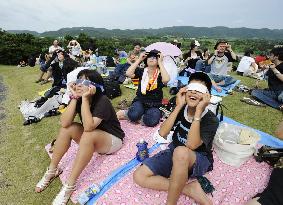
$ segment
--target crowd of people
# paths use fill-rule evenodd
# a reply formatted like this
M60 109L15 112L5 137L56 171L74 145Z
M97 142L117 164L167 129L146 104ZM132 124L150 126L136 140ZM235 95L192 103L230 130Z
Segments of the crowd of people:
M58 166L60 161L69 148L72 140L80 145L69 177L52 204L66 204L76 187L77 179L92 157L94 152L104 155L108 155L116 152L122 147L125 134L118 120L127 120L133 123L139 123L149 127L153 127L159 124L163 113L158 109L162 106L163 92L162 88L166 86L171 78L164 66L162 52L155 50L148 52L138 43L134 44L134 49L128 53L122 50L117 51L116 66L114 71L110 77L122 83L129 79L138 79L138 86L135 97L127 110L120 110L116 113L110 101L105 95L104 82L101 74L94 69L87 69L80 71L75 82L67 83L67 74L80 66L90 66L96 62L92 59L96 59L92 50L82 51L80 44L75 40L70 41L67 47L68 51L59 46L56 39L47 53L40 57L40 74L37 82L47 83L49 78L53 77L52 87L63 88L70 87L70 101L65 111L61 116L61 125L55 145L51 161L45 173L36 186L35 191L42 192L62 171ZM202 189L198 181L187 183L188 179L202 176L213 169L212 143L219 124L217 116L206 108L210 102L212 87L220 93L223 87L233 84L237 80L228 74L232 69L232 63L239 60L229 43L223 39L216 42L212 55L205 47L201 53L199 41L193 40L188 51L182 56L172 56L180 68L179 75L189 77L188 85L179 89L176 98L176 105L169 116L160 126L158 134L166 139L169 132L173 129L172 143L169 144L168 148L145 160L142 165L134 173L134 182L143 187L158 190L168 191L167 205L176 204L180 195L184 194L200 204L212 204L211 200ZM237 69L238 75L249 76L264 73L264 78L268 80L268 90L253 90L252 95L257 99L277 109L283 110L283 46L272 49L269 56L264 57L259 61L255 61L253 50L247 50L241 59ZM263 192L248 204L270 204L267 194ZM275 134L282 139L282 122ZM179 47L182 46L177 40L171 43ZM80 123L74 121L76 114L80 119ZM265 64L260 64L268 59L271 63ZM282 196L275 195L282 201Z

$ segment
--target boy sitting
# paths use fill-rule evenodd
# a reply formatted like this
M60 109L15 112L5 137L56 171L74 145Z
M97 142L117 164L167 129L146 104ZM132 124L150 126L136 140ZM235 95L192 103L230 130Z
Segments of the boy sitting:
M176 106L174 110L161 126L159 132L160 136L166 138L173 127L174 133L172 137L173 142L169 145L167 149L144 161L142 166L137 169L134 173L134 181L142 187L158 190L168 191L167 201L167 205L176 204L181 193L190 197L200 204L212 204L211 200L208 198L198 182L194 181L188 184L187 183L189 177L196 177L204 175L207 172L212 170L213 166L212 145L213 139L219 124L219 120L207 107L210 101L210 92L212 85L210 78L204 73L198 72L191 75L188 86L180 89L176 99Z

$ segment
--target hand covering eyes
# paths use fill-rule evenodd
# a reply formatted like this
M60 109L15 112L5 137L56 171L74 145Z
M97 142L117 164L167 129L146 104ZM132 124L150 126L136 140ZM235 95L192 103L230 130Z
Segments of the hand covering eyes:
M91 85L95 86L96 88L100 88L103 93L104 91L104 87L101 85L85 79L77 79L75 83L78 85L79 84L81 84L87 86L87 87Z

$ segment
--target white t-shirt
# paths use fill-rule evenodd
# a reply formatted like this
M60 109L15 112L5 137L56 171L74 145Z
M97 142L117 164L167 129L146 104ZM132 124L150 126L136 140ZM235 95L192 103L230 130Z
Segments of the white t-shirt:
M237 71L241 72L246 73L249 71L251 64L255 62L255 60L251 57L246 56L242 57L242 58L238 66Z

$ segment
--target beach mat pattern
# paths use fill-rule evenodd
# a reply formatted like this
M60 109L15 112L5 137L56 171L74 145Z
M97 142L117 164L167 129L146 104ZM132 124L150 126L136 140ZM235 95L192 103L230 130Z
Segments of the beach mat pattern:
M271 173L271 168L265 163L258 163L251 157L245 164L238 168L233 167L222 163L214 152L214 170L206 174L207 177L212 183L215 186L216 190L213 194L214 198L210 196L214 204L233 205L244 204L257 193L263 191L267 184ZM132 176L133 170L128 175L117 184L115 185L98 200L91 200L87 205L96 204L150 204L165 204L167 193L142 188L135 184L134 184ZM272 146L283 147L283 141L280 140L268 134L258 130L254 130L261 135L260 143ZM194 201L185 196L181 196L179 204L194 204ZM224 117L224 122L241 126L248 127L228 117Z
M211 182L216 189L213 193L213 197L209 195L213 202L213 204L220 205L237 205L244 204L257 193L263 191L267 184L270 176L271 170L269 166L265 163L257 163L252 157L244 164L239 169L222 163L214 152L214 170L206 174L206 176ZM87 204L108 205L116 204L119 205L137 205L141 204L156 205L166 204L167 193L162 191L158 191L142 188L137 185L133 182L133 170L128 175L115 185L107 192L95 203L89 203ZM177 204L194 204L195 202L187 196L182 195Z
M112 172L128 162L134 158L137 151L136 143L140 141L141 138L148 142L148 147L152 147L155 143L152 138L152 134L158 129L158 126L153 128L142 126L138 124L134 124L127 121L120 121L122 129L124 130L126 135L124 139L123 146L119 151L111 155L101 155L94 153L93 157L85 169L80 176L78 180L77 189L72 195L71 200L76 204L79 194L86 190L87 188L93 184L99 184L108 177L112 174ZM70 174L72 166L74 160L78 149L78 145L72 141L70 148L61 161L59 166L63 169L63 173L59 176L61 180L64 184ZM45 148L47 152L49 151L50 145L49 143ZM48 152L50 157L53 155Z
M133 183L132 174L138 164L125 171L120 168L135 157L136 149L135 144L141 138L145 138L149 143L149 148L155 143L150 135L143 137L147 133L153 133L157 128L149 128L138 125L131 124L126 121L121 121L122 128L125 130L126 138L124 147L118 153L106 157L95 154L90 163L81 175L79 179L79 185L77 190L72 196L72 201L76 203L78 195L87 189L93 183L99 184L111 176L113 171L121 172L120 178L112 177L107 188L110 191L104 190L105 194L97 196L88 202L88 204L164 204L166 197L166 193L141 188ZM258 163L252 158L239 168L235 168L225 164L220 161L214 153L214 170L206 175L210 179L216 190L213 194L213 200L214 204L243 204L258 192L262 191L268 182L271 170L267 164L263 163ZM66 181L70 171L72 162L76 152L77 146L72 142L72 146L62 161L61 167L65 170L61 177L62 182ZM278 147L283 147L283 141L263 132L256 130L261 136L260 144L275 145ZM193 204L192 200L185 196L180 197L180 204ZM244 125L224 116L224 122L242 126ZM48 149L49 145L45 148Z

